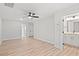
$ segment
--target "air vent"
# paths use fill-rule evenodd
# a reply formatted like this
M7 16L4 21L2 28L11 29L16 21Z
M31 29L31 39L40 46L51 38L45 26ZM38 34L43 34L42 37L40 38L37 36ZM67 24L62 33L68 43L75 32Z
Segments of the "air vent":
M13 8L14 7L14 3L4 3L5 6Z

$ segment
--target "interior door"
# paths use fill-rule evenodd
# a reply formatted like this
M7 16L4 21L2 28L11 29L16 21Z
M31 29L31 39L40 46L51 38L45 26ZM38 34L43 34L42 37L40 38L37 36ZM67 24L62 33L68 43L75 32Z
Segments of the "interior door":
M55 46L60 49L63 49L64 47L64 41L63 38L64 40L63 35L64 27L63 29L64 25L64 22L62 20L64 19L60 18L56 18L55 23Z
M28 25L29 31L28 29L29 35L29 37L33 37L34 35L34 26L33 22L29 22Z

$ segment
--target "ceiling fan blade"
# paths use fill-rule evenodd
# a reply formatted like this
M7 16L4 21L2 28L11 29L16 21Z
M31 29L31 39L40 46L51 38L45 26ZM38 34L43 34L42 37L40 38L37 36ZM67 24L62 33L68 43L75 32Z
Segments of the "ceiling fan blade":
M27 15L30 16L31 16L31 14Z
M39 18L39 16L31 16L35 18Z

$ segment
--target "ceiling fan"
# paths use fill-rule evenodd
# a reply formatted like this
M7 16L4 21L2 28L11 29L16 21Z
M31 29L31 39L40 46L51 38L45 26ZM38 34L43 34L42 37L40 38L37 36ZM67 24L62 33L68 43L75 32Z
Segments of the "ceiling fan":
M40 17L35 15L37 14L30 12L29 12L28 17L34 18L38 18Z

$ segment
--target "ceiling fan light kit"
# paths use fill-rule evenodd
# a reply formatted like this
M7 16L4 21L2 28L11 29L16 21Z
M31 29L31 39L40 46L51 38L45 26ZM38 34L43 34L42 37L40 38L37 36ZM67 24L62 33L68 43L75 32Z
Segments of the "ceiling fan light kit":
M29 12L28 18L39 18L39 16L36 16L35 13Z

